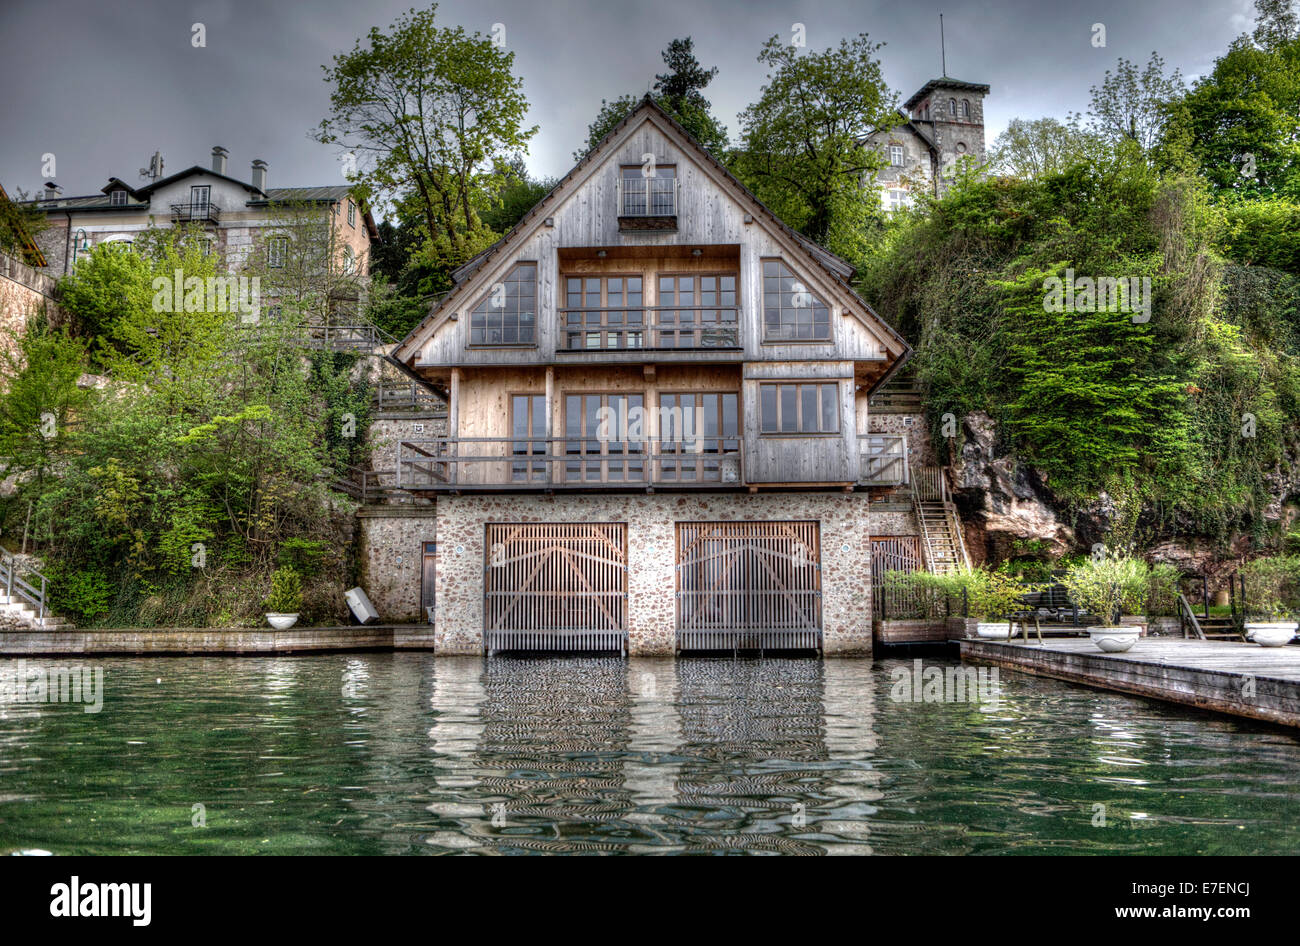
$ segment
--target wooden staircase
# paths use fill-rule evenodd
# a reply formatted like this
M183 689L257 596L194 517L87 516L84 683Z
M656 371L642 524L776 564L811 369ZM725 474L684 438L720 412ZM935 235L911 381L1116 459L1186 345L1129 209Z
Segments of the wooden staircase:
M921 551L926 569L935 574L952 574L970 565L959 515L948 494L945 471L938 467L916 467L911 472L911 491L913 507L921 534Z

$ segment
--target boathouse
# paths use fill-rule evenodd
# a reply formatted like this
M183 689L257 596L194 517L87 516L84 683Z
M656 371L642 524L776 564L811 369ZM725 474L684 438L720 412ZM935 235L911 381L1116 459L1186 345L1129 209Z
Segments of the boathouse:
M872 397L907 360L909 346L850 286L852 266L784 225L648 96L501 240L458 270L454 287L389 356L445 404L445 415L412 424L380 417L382 472L404 499L360 512L366 588L385 617L428 616L441 654L475 654L517 650L612 651L645 655L732 649L807 649L838 656L871 652L873 556L920 567L950 554L927 536L919 504L949 506L939 470L917 476L908 430L873 422ZM881 501L884 533L873 540L872 501Z

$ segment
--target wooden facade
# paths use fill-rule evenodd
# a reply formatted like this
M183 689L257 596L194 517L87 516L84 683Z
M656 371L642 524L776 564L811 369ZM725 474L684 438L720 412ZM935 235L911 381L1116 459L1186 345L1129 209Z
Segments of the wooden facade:
M456 286L394 351L394 356L447 393L448 435L397 444L397 486L424 495L724 492L853 491L907 483L906 440L869 433L867 398L909 354L905 342L849 288L852 267L784 226L648 98L499 242L456 272ZM740 525L681 521L678 536L678 645L684 649L742 646L819 648L822 640L820 558L798 558L817 548L818 522L788 522L774 508L770 520ZM517 523L498 536L509 552L501 565L484 562L484 634L486 650L543 647L622 649L627 638L626 561L594 549L621 541L590 522L591 533L547 532L560 523L536 523L537 537Z

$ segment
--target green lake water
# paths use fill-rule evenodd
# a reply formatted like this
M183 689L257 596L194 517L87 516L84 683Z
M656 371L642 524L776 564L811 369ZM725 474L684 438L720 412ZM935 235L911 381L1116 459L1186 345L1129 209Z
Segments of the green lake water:
M87 665L104 669L103 711L86 714L79 705L0 701L0 851L35 847L59 854L190 853L909 853L1297 853L1300 849L1300 738L1283 731L1003 671L987 702L914 702L900 687L912 660L710 659L455 659L416 654L258 658L114 658ZM26 667L77 666L75 660L27 660ZM956 667L927 657L924 667Z

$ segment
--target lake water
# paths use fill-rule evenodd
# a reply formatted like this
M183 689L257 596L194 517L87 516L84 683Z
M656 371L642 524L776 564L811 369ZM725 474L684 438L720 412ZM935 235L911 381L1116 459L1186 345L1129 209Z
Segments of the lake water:
M1300 740L1288 732L1003 671L983 702L911 700L912 660L710 659L436 659L423 653L262 658L123 658L103 660L103 711L88 714L78 705L0 701L0 851L38 847L58 854L177 853L956 853L1296 853L1300 848ZM73 666L76 661L30 659L25 667ZM922 669L957 665L927 658Z

